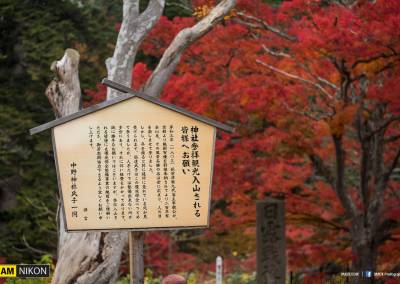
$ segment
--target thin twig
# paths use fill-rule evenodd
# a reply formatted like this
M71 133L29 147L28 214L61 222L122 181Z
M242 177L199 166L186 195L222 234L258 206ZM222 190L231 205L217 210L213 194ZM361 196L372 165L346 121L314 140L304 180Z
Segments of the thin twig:
M387 143L391 143L396 141L400 139L400 134L398 135L393 135L388 137L384 140L386 144Z
M271 49L267 47L263 44L262 43L262 47L264 50L265 51L270 54L277 57L282 57L291 58L291 55L284 52L278 51L274 51Z
M400 115L396 116L394 116L388 119L379 127L375 129L370 133L368 134L366 138L368 139L370 138L374 135L382 130L383 130L389 126L389 125L395 121L400 121Z
M270 31L281 37L286 39L290 41L297 41L297 37L296 37L285 32L277 28L270 25L264 21L256 17L246 14L242 12L238 12L237 15L242 17L243 18L248 20L253 21L259 24L259 25L255 27L266 29L264 30L266 30ZM246 23L252 25L251 23L245 22Z
M262 44L262 47L267 53L276 57L284 57L293 59L293 61L297 63L300 67L319 82L328 86L332 88L337 91L338 90L339 90L338 86L326 79L320 76L315 76L317 75L312 74L308 67L303 64L302 64L297 60L290 54L280 51L275 51Z
M277 68L262 61L257 59L256 62L272 70L273 71L290 78L309 84L315 87L321 91L328 99L333 100L333 96L328 92L319 84L315 82L313 82L309 80L293 74L287 72Z
M173 2L172 3L166 2L166 6L173 6L181 8L191 13L193 13L193 9L190 7L186 5L181 3Z
M397 152L397 153L390 166L384 176L385 181L388 181L393 172L396 168L399 162L400 158L400 148Z
M305 116L315 121L320 121L320 119L319 118L312 115L303 111L300 111L292 108L285 102L283 102L283 103L288 110L299 115Z
M320 82L325 84L331 87L336 90L340 90L339 89L335 84L331 82L326 79L319 76L315 78Z
M48 252L38 249L34 248L31 246L29 244L26 239L24 233L22 236L22 239L26 247L32 251L43 255L43 254L47 254Z

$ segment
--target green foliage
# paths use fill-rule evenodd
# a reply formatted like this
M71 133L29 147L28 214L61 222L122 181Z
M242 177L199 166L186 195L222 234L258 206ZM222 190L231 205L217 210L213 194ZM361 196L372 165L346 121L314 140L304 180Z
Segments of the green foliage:
M240 271L236 271L223 276L223 284L256 284L256 272L247 273ZM190 272L186 278L188 284L208 283L210 284L215 283L215 273L209 271L207 279L204 279L198 271ZM154 277L152 271L148 269L146 273L144 284L161 284L162 280L162 277ZM124 277L118 279L117 284L129 284L129 274Z
M161 284L161 280L162 281L161 277L155 277L153 273L154 272L149 269L146 269L145 274L144 284ZM117 284L129 284L130 282L130 276L128 273L127 275L118 279Z
M90 1L90 4L77 5L74 1L38 0L27 1L21 0L5 0L0 3L0 176L0 257L6 257L8 263L30 263L44 254L54 254L57 243L56 213L57 209L57 189L50 135L46 133L29 137L28 129L55 118L44 94L45 89L52 77L50 69L51 62L61 58L66 48L71 47L77 49L81 53L80 76L82 89L93 87L106 73L104 62L112 53L113 46L107 43L116 41L115 23L118 19L112 15L116 11L121 12L120 4L104 4L105 1Z
M25 278L27 279L19 278L8 278L6 282L6 284L46 284L51 283L50 278Z
M192 15L193 13L193 7L191 7L190 2L191 1L183 0L169 0L167 1L166 2L166 6L164 11L164 15L170 19L171 19L177 16L182 17L188 17Z
M242 272L235 272L228 275L226 283L229 284L251 284L256 283L256 273L254 272L250 274Z
M264 3L269 4L272 6L278 6L285 0L263 0Z
M49 132L29 137L28 129L54 119L51 109L43 92L53 76L50 70L51 61L61 59L65 49L71 47L77 49L81 56L79 71L82 90L94 87L106 73L104 60L112 54L116 37L116 24L121 21L122 9L122 1L96 0L92 1L22 0L5 0L0 3L0 219L0 257L6 257L8 262L18 263L23 262L28 263L47 253L54 254L57 242L57 232L56 219L58 192L50 136ZM178 5L168 5L164 13L169 17L191 15ZM138 55L138 61L154 61L154 58L147 58L143 55Z

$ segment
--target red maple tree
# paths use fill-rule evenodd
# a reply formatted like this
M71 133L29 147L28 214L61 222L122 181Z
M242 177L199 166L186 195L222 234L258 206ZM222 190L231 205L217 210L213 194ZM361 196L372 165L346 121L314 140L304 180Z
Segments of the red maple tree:
M255 201L270 196L284 196L286 201L289 266L291 270L315 273L345 271L351 268L356 271L396 269L396 262L400 257L399 243L400 185L399 167L400 149L400 68L399 64L400 36L400 3L394 0L362 1L335 1L297 0L284 2L276 8L260 2L243 0L227 20L187 50L174 76L164 89L162 99L218 120L235 124L237 129L234 135L219 133L214 173L212 226L200 244L213 244L220 247L226 258L248 260L242 263L254 265L254 245ZM193 23L196 18L163 18L142 47L146 55L159 56L178 30ZM133 71L135 75L134 88L138 89L151 72L144 64L138 64ZM106 91L99 86L99 91L87 92L97 100L101 99ZM211 1L198 1L194 4L206 13Z

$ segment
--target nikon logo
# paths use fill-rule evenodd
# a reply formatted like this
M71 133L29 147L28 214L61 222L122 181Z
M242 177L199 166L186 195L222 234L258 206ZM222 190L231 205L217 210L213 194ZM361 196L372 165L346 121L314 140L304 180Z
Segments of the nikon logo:
M22 264L12 265L6 264L8 265L0 265L0 277L19 277L23 278L32 277L49 277L50 275L50 266L46 264L34 265L36 264Z

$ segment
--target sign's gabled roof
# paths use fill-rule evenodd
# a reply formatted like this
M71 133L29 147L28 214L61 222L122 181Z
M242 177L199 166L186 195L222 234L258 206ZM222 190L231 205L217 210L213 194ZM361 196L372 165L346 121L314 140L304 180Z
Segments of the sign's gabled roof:
M126 100L136 97L140 98L147 101L189 117L228 132L232 132L234 131L233 127L224 124L219 122L199 115L191 112L184 109L168 103L160 101L156 98L149 96L143 93L137 92L125 86L112 81L107 79L103 79L102 83L106 85L123 93L125 93L117 97L103 102L89 107L74 113L57 119L41 125L30 129L30 134L33 135L41 132L48 129L53 128L57 126L86 115L90 114L94 112L119 103Z

